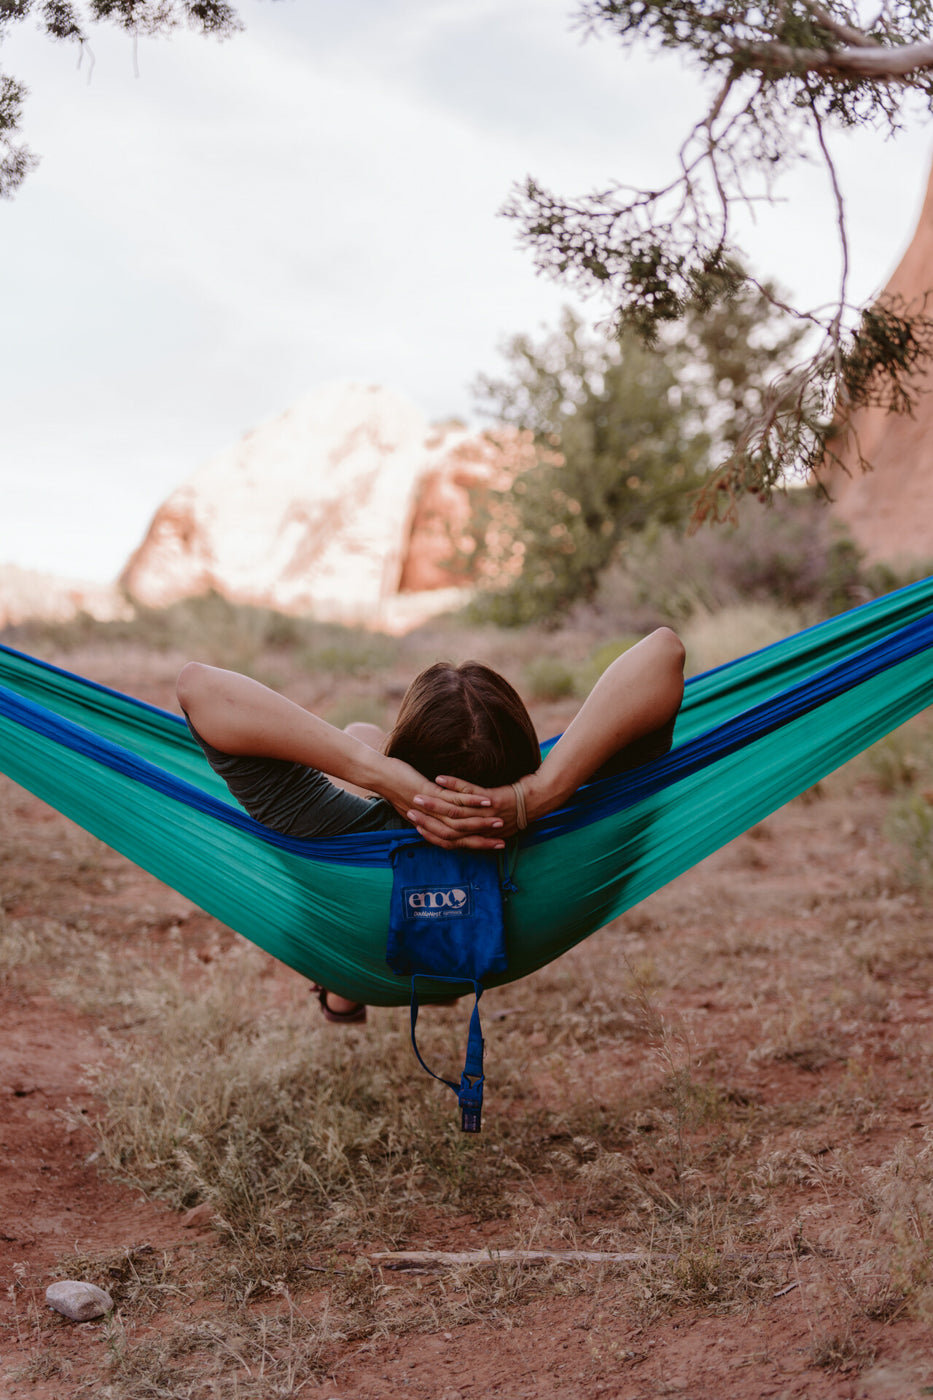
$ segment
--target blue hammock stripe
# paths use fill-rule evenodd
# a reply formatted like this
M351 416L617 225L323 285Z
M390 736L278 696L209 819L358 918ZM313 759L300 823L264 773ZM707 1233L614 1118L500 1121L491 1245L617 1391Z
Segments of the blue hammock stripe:
M418 839L416 833L400 829L394 831L365 833L313 841L301 840L276 832L254 820L241 810L83 727L56 715L41 705L20 697L5 687L0 687L0 714L34 732L97 763L227 825L248 833L279 849L295 854L324 859L330 863L369 866L388 864L388 851L392 843ZM156 714L178 723L186 731L184 721L156 707L150 707Z
M98 694L110 702L115 701L122 706L132 708L167 721L186 731L187 725L182 717L153 704L43 660L4 644L0 644L0 652L21 662L34 672L44 672L53 677L58 677L71 684L79 684L88 695Z
M729 755L891 667L933 647L933 618L932 614L903 625L882 638L692 739L676 743L669 754L622 775L593 782L578 791L571 803L532 825L525 838L529 844L538 844L620 812ZM307 841L277 833L258 823L235 806L34 701L0 685L0 715L149 788L284 851L336 864L363 867L389 866L392 847L421 839L404 828ZM0 650L30 667L59 677L166 722L184 743L190 740L181 717L3 646ZM725 680L738 663L730 663L687 682L687 690ZM803 634L819 646L820 623ZM757 659L774 650L776 664L782 643L753 654ZM900 591L908 605L917 585Z
M537 843L592 823L623 810L754 742L884 671L933 647L933 615L908 625L892 635L775 696L671 750L668 754L626 774L589 783L575 794L572 804L558 810L535 823L528 833L528 842ZM687 687L708 678L711 672L687 682Z

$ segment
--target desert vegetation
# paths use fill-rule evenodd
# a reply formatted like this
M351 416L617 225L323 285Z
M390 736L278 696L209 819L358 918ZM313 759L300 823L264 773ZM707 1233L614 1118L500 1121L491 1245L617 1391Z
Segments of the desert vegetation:
M9 1080L8 1185L25 1201L38 1176L51 1225L44 1235L13 1212L0 1242L9 1277L0 1348L11 1396L103 1393L115 1399L320 1394L440 1396L499 1390L504 1394L756 1396L776 1388L807 1396L849 1396L855 1375L867 1394L917 1394L930 1382L924 1338L933 1312L931 1078L926 1033L931 974L929 833L933 824L933 730L922 716L547 969L487 996L488 1112L480 1138L461 1136L446 1095L413 1062L404 1010L375 1010L365 1028L326 1028L304 982L6 782L0 806L0 996L24 1054L58 1036L47 1079ZM590 675L655 619L678 619L696 671L811 620L836 599L819 568L807 596L751 583L744 567L770 568L755 541L727 569L723 541L687 544L675 574L662 539L631 575L612 570L569 630L502 630L461 616L394 640L203 600L130 622L34 628L8 641L165 705L180 661L191 652L243 665L334 719L389 716L408 674L430 656L480 654L531 694L542 735L560 729ZM110 1290L116 1309L106 1320L76 1329L43 1308L43 1288L55 1277L86 1278ZM422 1042L429 1063L450 1061L463 1039L462 1007L427 1014ZM402 1249L468 1252L469 1262L400 1273L377 1256ZM497 1250L582 1250L611 1257L585 1263L494 1258Z

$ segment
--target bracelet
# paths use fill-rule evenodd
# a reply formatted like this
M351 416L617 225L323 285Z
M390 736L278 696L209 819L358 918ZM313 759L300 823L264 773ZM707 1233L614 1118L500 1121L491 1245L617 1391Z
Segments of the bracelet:
M516 800L516 822L518 830L522 831L526 829L528 824L525 799L525 795L522 787L521 780L511 784Z

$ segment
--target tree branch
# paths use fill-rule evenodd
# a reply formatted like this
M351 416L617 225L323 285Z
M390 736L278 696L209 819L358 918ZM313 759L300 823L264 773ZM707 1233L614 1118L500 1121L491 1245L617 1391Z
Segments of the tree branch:
M716 83L706 111L677 150L678 176L663 188L630 191L620 186L572 202L557 198L531 181L505 212L521 221L540 270L605 294L614 307L608 324L617 335L632 328L647 346L663 345L684 317L728 308L745 289L757 286L770 304L817 333L801 361L787 367L749 409L743 430L732 437L727 460L714 463L697 515L719 514L748 489L766 495L789 474L812 477L831 454L844 415L868 403L908 413L920 388L919 373L933 361L933 318L924 307L896 305L889 297L861 310L848 303L849 252L843 192L830 150L831 131L884 122L895 132L903 123L908 96L918 89L933 101L933 50L927 0L884 0L871 25L860 25L861 12L830 0L777 0L751 8L722 0L580 0L582 14L594 32L605 25L628 45L647 39L690 56ZM734 238L734 208L773 198L773 180L789 163L809 157L811 141L817 146L831 185L842 271L837 298L827 307L800 309L747 272ZM764 194L745 182L752 176L763 183Z
M841 191L834 162L826 143L822 120L814 102L812 112L818 143L830 178L837 215L837 222L842 262L840 286L837 309L828 329L828 334L836 346L837 368L839 364L839 344L842 326L842 319L846 308L849 266L849 251L844 199Z
M87 21L114 23L132 36L134 69L138 77L137 46L139 34L152 35L169 33L183 24L205 35L224 37L243 29L242 21L228 0L0 0L0 41L10 23L24 20L31 12L38 11L39 27L50 40L77 43L81 57L86 52L94 66L85 27ZM27 147L13 143L20 127L25 87L11 78L0 74L0 198L11 196L37 162Z
M735 63L739 67L768 74L779 72L803 74L808 72L855 78L896 79L933 68L933 40L893 47L880 45L854 46L832 50L794 47L778 42L773 42L743 46L736 43L732 48Z
M820 27L835 35L841 42L858 47L877 47L872 39L862 30L846 24L832 15L814 0L803 0L805 7L817 21Z

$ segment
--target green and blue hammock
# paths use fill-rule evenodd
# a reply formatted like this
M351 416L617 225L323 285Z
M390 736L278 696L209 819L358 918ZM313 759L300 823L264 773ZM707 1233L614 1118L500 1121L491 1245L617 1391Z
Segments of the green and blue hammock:
M800 793L933 701L933 579L907 587L689 681L670 753L635 770L588 784L565 806L532 826L510 851L510 894L503 908L507 968L483 979L487 987L517 979L547 963ZM213 773L180 717L13 650L0 646L0 771L298 972L355 1001L388 1005L412 1002L413 1040L417 1005L410 978L392 971L386 960L390 902L399 841L422 845L414 832L387 831L305 842L277 834L246 816ZM481 1036L474 1010L465 1072L459 1087L465 1125L477 1130L482 1092ZM470 985L419 977L421 999L446 998Z
M928 705L933 699L933 579L888 595L689 681L670 753L638 769L584 786L569 804L533 825L512 853L514 890L504 909L509 969L488 979L490 986L519 978L539 968L715 850ZM407 1003L411 984L386 964L386 931L392 881L390 848L415 833L381 832L304 842L274 833L245 815L209 768L180 717L7 648L0 648L0 770L286 964L348 998L379 1005ZM439 983L424 994L450 995L450 986Z

